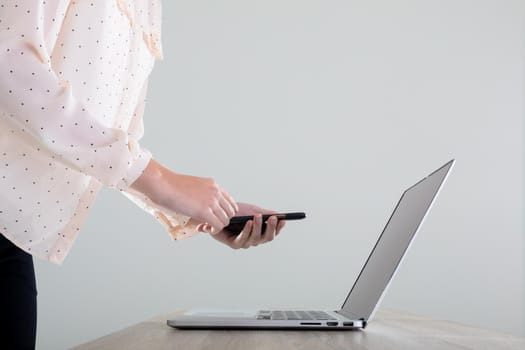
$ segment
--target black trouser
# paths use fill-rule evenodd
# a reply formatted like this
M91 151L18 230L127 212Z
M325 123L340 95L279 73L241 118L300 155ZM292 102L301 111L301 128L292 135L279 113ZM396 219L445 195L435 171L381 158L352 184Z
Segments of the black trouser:
M0 349L34 349L36 337L36 323L37 317L36 302L37 290L32 256L19 248L6 238L0 232Z

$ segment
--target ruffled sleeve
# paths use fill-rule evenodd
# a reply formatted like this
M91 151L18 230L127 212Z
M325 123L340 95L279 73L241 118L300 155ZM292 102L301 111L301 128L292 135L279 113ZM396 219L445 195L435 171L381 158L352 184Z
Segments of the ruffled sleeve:
M116 0L117 5L121 12L125 14L128 18L132 27L136 30L141 30L143 40L146 46L156 60L163 60L163 52L161 36L162 12L162 5L160 0L138 0L134 1L126 0Z
M120 193L127 197L138 206L155 217L159 223L161 223L170 234L173 239L177 240L190 237L198 233L197 228L199 223L190 217L178 214L166 208L157 205L151 201L148 197L141 193L130 188Z

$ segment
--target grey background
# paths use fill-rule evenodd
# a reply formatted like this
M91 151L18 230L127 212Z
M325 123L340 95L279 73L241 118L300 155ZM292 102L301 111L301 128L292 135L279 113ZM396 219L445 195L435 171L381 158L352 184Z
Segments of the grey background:
M213 177L237 199L277 210L304 210L309 219L291 223L273 244L236 252L204 235L175 243L157 222L115 191L103 190L71 253L62 268L40 261L36 263L39 294L38 349L62 349L98 337L160 313L191 307L340 307L348 291L403 190L451 158L458 162L384 299L384 306L494 329L525 336L524 205L524 81L525 3L519 0L467 1L233 0L164 0L163 41L166 61L158 63L151 78L145 119L147 131L143 143L161 162L179 172Z

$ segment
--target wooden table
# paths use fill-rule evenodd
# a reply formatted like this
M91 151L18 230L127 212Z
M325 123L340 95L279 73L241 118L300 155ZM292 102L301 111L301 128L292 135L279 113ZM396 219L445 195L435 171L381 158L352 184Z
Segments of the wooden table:
M77 350L98 349L150 349L154 350L173 349L182 349L186 350L201 349L219 350L224 349L232 350L265 349L310 349L314 350L327 349L405 349L514 349L525 350L525 339L494 331L477 328L447 321L434 320L399 312L381 310L364 331L286 331L190 330L177 330L166 325L166 320L176 313L162 315L73 348Z

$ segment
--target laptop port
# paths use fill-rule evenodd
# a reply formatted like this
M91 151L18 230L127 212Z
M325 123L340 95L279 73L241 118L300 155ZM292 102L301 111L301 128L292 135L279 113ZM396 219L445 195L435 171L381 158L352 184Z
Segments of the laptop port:
M352 322L343 322L343 326L354 326L354 323Z
M320 327L321 323L319 322L302 322L299 324L304 325L319 325Z
M330 321L329 320L326 324L328 325L326 326L338 326L338 322Z

